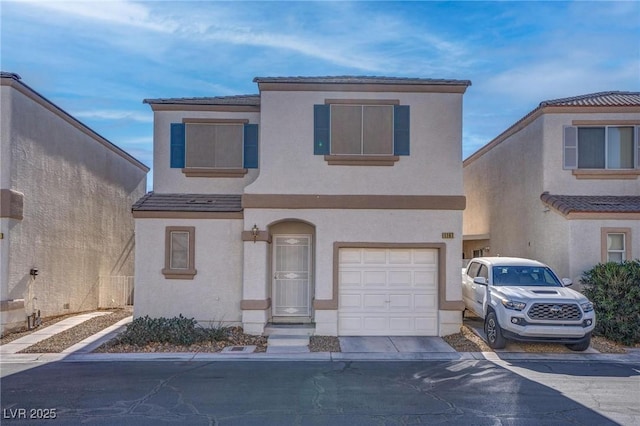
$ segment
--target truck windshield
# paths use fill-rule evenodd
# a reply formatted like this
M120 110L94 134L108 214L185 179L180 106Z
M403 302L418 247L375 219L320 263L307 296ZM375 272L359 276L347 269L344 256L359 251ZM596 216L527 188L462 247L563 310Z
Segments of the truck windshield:
M563 286L556 276L549 268L543 267L519 266L512 265L510 266L494 266L492 271L493 273L493 285L498 286L542 286L561 287Z

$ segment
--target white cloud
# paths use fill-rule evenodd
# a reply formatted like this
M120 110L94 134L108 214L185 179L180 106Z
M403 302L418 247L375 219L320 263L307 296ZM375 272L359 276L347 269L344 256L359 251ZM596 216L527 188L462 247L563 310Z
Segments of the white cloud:
M153 123L153 114L150 113L146 114L141 112L133 111L111 110L82 110L70 113L75 117L84 119L99 120L126 120L147 123Z
M132 2L124 0L80 1L54 1L32 0L22 0L21 3L28 4L54 12L83 19L99 21L111 25L122 25L160 32L170 32L175 31L177 27L176 23L169 20L160 20L153 16L148 8L142 4ZM49 15L42 17L50 20Z

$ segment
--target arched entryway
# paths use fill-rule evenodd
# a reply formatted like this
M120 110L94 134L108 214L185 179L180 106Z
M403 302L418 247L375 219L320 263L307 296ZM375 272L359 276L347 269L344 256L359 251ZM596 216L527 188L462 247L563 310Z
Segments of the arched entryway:
M269 229L272 239L271 249L269 255L272 309L272 323L311 323L313 317L312 304L314 289L315 228L311 223L293 219L287 219L270 224Z

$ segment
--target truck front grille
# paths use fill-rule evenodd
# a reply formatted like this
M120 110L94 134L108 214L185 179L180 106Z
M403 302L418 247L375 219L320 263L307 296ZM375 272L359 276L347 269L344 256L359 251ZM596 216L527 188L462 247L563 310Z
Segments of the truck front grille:
M528 315L531 319L538 320L559 320L578 321L582 319L582 313L577 304L566 304L561 303L557 304L553 303L534 303L528 311Z

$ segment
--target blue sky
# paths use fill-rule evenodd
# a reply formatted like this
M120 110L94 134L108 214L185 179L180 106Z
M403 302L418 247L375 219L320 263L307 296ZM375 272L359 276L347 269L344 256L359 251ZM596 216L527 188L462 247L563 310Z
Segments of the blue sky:
M327 1L322 2L112 1L0 1L0 69L19 74L24 82L75 117L146 164L152 167L153 114L143 98L215 96L258 93L252 77L354 75L468 79L473 82L464 97L463 154L465 158L545 100L609 90L640 91L640 2L349 2Z

